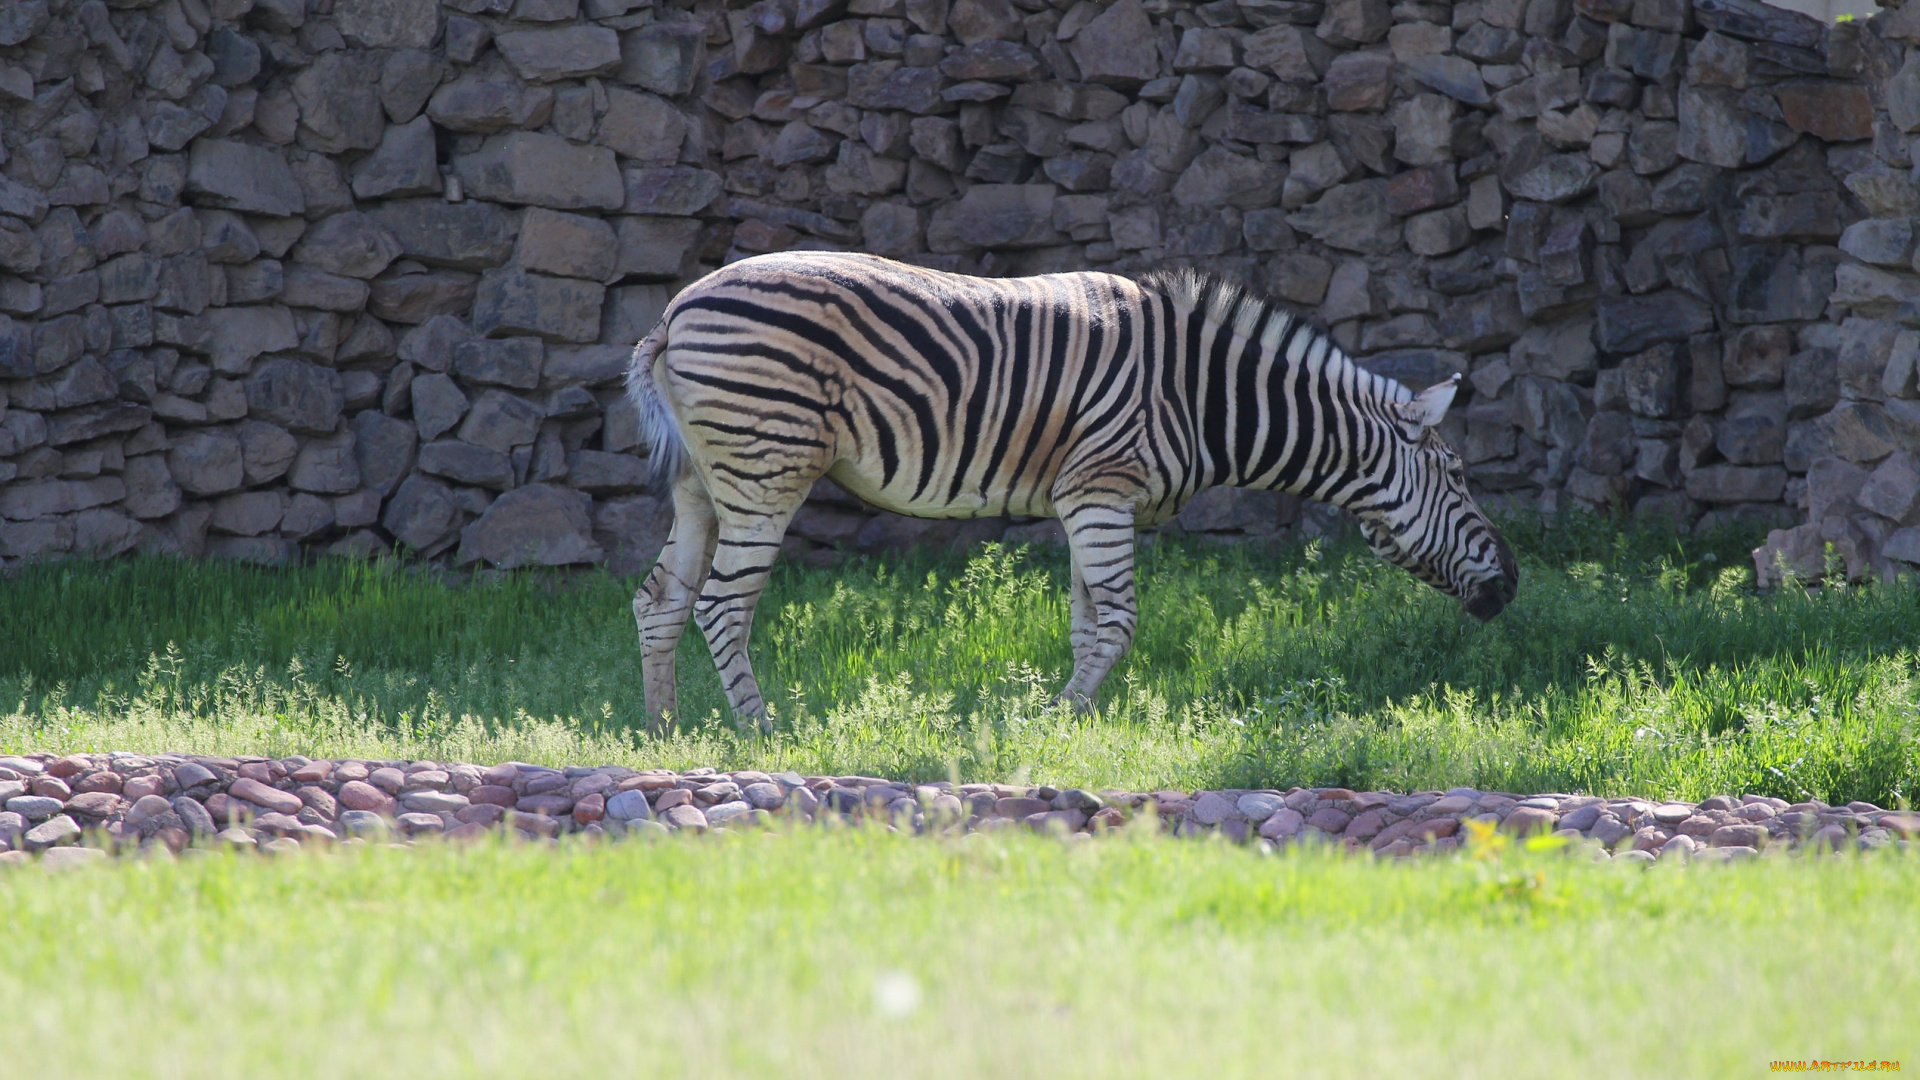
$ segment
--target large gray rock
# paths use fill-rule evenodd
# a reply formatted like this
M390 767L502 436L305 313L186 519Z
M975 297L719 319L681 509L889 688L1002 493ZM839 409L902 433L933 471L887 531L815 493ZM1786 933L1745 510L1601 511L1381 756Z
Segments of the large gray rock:
M953 105L942 96L950 81L935 67L903 66L898 60L885 60L853 65L847 72L847 103L864 109L908 111L922 116L952 111Z
M1682 341L1694 334L1714 328L1713 312L1703 302L1677 290L1668 290L1644 296L1603 296L1596 305L1596 342L1601 351L1613 353L1635 353L1657 343Z
M410 387L414 420L422 439L430 441L453 429L467 412L470 402L451 377L441 373L432 372L415 377Z
M560 137L529 132L513 132L489 137L478 151L455 158L454 168L470 196L480 199L549 207L555 209L619 209L628 199L613 152L603 147L580 146Z
M312 265L333 274L360 279L374 278L402 253L401 245L391 234L363 213L351 211L332 215L310 226L290 254L294 260Z
M1277 200L1284 176L1279 166L1215 146L1197 156L1175 184L1172 193L1176 202L1185 207L1211 209L1225 206L1252 209L1270 205Z
M607 74L620 67L622 61L620 41L615 31L600 26L576 24L561 27L513 30L496 35L493 44L521 76L532 82L549 82Z
M464 442L506 454L515 448L532 444L545 417L545 408L518 396L496 388L483 393L473 403L458 431L458 438Z
M246 398L251 416L275 423L292 431L317 435L330 433L337 427L344 404L344 390L339 372L287 356L267 361L246 383Z
M607 91L608 105L595 131L594 141L621 156L648 165L668 166L678 160L688 127L687 116L657 96L613 88Z
M417 451L418 437L413 425L385 415L375 408L358 413L351 422L360 486L383 497L394 491L403 478L412 470Z
M264 484L277 479L285 474L298 450L298 441L281 427L258 420L247 420L237 426L236 433L240 442L245 481L250 485Z
M418 471L449 479L462 484L500 490L512 488L514 476L511 460L506 453L470 444L457 439L441 439L425 444L420 448L417 460Z
M257 536L277 528L286 512L287 499L284 493L277 491L251 491L234 493L224 496L213 503L209 525L213 531L238 536Z
M457 345L454 350L454 368L463 379L469 382L532 389L540 385L545 348L539 338L518 337L498 340L472 340Z
M1747 115L1740 105L1738 92L1726 88L1702 86L1681 86L1678 98L1679 135L1678 154L1685 159L1730 169L1746 164L1747 132Z
M181 502L181 491L173 479L164 454L154 453L126 459L122 477L127 490L120 507L133 517L144 520L164 517L178 509Z
M648 280L669 280L679 277L686 257L701 236L701 222L691 217L649 216L624 216L618 219L617 235L618 245L615 268L616 276Z
M497 67L476 68L435 90L427 105L427 114L434 123L455 132L488 133L541 126L551 118L555 98L552 90L543 86L528 86L511 72Z
M378 145L386 119L378 96L379 58L374 54L344 50L327 52L297 74L289 85L300 110L299 136L302 145L325 154L338 154L354 150L369 150Z
M637 86L670 97L681 96L691 92L696 77L705 62L704 25L696 20L655 23L620 35L621 65L616 77L618 82Z
M1366 254L1385 255L1396 249L1401 242L1401 223L1388 212L1388 182L1379 178L1332 187L1316 201L1292 212L1288 224L1331 247Z
M293 264L283 267L282 285L277 297L283 303L298 308L345 313L360 311L367 305L369 290L364 282L334 274L303 264Z
M481 201L449 203L436 199L418 199L385 203L367 212L367 216L394 236L406 257L428 265L468 270L481 270L504 263L511 255L519 232L519 216L501 207Z
M385 276L370 283L368 311L382 320L410 325L423 323L437 316L465 316L471 309L478 280L476 275L452 270L436 270L428 272L410 272Z
M597 500L594 507L594 538L607 554L606 565L612 573L627 575L646 573L657 559L671 531L673 512L670 500L659 496L636 495Z
M722 177L710 170L688 167L631 168L624 173L624 209L626 213L685 216L697 213L719 196L723 189Z
M334 25L349 43L367 49L426 49L432 45L439 32L439 4L434 0L336 0L333 9Z
M240 440L233 432L219 428L196 430L175 438L166 456L169 471L180 489L192 495L206 496L219 494L239 488L245 477Z
M214 308L203 315L207 334L211 344L211 358L215 370L236 375L247 371L253 358L263 354L291 350L299 345L299 335L290 310L282 305Z
M419 116L406 123L387 127L376 149L354 165L351 188L359 199L379 199L439 193L443 184L437 163L436 142L430 118Z
M514 267L484 274L476 292L473 309L474 331L486 336L532 335L548 341L582 343L596 341L599 335L605 288L597 282L527 273Z
M1021 248L1057 244L1063 239L1053 226L1053 207L1057 192L1052 184L1003 185L975 184L959 201L941 206L934 213L928 229L928 245L935 251L964 250L968 248Z
M501 568L531 565L552 566L601 562L605 553L592 537L589 495L546 484L532 484L507 493L494 501L484 515L463 530L458 557L463 563L480 560Z
M281 217L302 214L306 206L304 193L284 158L275 149L228 140L202 139L195 142L189 153L186 192L195 204L250 213Z
M459 520L459 511L452 492L443 482L417 474L408 477L387 503L382 514L381 523L397 544L418 552L430 550L451 535Z
M599 218L558 212L536 207L525 211L514 260L521 269L558 276L605 280L615 271L618 242L613 228Z
M599 495L632 493L644 489L649 482L650 468L645 459L629 454L590 450L579 450L568 456L568 483L573 487Z
M336 495L345 494L358 488L361 482L353 432L349 430L332 435L307 440L302 446L287 474L288 485L298 491Z
M1119 88L1135 88L1161 75L1160 60L1153 26L1139 0L1118 0L1080 30L1069 46L1069 50L1085 81Z

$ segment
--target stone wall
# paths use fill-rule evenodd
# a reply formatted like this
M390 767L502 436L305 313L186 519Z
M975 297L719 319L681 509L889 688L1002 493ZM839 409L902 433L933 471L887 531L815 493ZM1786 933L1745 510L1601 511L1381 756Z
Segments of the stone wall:
M1419 386L1456 371L1470 378L1447 430L1491 505L1555 508L1567 501L1694 522L1801 520L1801 508L1863 473L1836 527L1883 559L1908 511L1882 496L1916 445L1905 421L1917 335L1902 322L1915 195L1904 125L1920 126L1898 15L1832 27L1748 0L1330 0L759 0L9 0L0 10L0 560L151 549L282 562L306 549L359 554L399 545L433 558L644 568L664 536L669 510L647 488L633 412L619 391L626 356L677 286L726 261L769 250L851 247L980 275L1197 264L1311 309L1365 365ZM794 525L793 552L822 562L849 548L1045 535L1041 524L914 522L870 512L825 483ZM1325 526L1329 515L1273 493L1215 492L1174 527L1238 537ZM1861 426L1892 448L1847 442Z

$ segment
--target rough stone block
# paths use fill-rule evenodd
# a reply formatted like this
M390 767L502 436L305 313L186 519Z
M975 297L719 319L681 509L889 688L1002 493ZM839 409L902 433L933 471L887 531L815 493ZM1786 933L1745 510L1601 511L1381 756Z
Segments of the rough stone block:
M490 137L478 151L455 158L454 168L470 197L565 210L594 208L608 210L619 209L628 199L613 153L603 147L579 146L559 137L531 132L512 132Z
M186 192L199 205L272 216L296 216L305 210L305 197L285 159L273 149L229 140L202 139L195 142L189 154Z
M520 228L519 216L499 206L476 200L450 204L437 199L415 199L383 203L365 214L399 241L403 256L428 265L467 270L480 270L500 265L511 256Z
M556 276L605 280L614 273L619 245L613 228L601 219L535 207L527 210L523 219L513 261L522 269Z
M605 288L597 282L532 274L513 268L490 272L483 276L475 296L473 325L476 332L486 336L531 335L550 341L584 343L598 339Z
M381 524L400 546L419 552L431 551L451 536L460 519L452 491L443 483L428 476L414 474L403 481L382 512Z
M493 44L519 74L530 82L543 83L608 74L622 66L621 42L614 30L589 24L578 24L561 27L513 30L497 34Z
M246 394L249 410L254 417L272 422L295 432L314 434L328 434L337 427L344 404L344 389L338 371L285 356L267 361L246 383Z
M438 194L442 187L442 178L437 163L435 138L431 121L426 116L419 116L406 123L386 127L376 149L354 165L351 184L353 192L359 199L381 199L420 195Z
M191 495L210 496L238 489L245 479L241 443L234 433L225 429L215 428L193 431L175 438L166 456L168 470L180 489Z
M674 21L656 23L621 34L621 65L616 76L618 82L639 86L658 94L674 97L691 93L697 75L705 63L705 26L697 21Z
M463 530L458 556L460 562L484 561L501 569L529 565L552 566L601 562L606 555L592 537L591 502L587 494L545 484L532 484L507 493L494 501L485 514Z
M537 388L541 381L541 370L545 352L544 344L537 338L520 337L497 340L474 340L461 343L454 350L454 368L461 378L471 382L529 389Z
M594 135L594 142L611 149L621 156L646 165L669 166L678 160L688 127L687 117L667 102L655 96L616 89L608 89L608 104Z

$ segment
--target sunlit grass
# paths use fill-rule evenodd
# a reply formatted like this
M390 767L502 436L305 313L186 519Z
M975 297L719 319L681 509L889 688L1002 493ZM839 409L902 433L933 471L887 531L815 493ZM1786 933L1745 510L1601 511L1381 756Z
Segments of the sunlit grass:
M707 1076L1028 1075L1644 1077L1754 1075L1781 1058L1920 1060L1911 1004L1920 988L1920 863L1909 857L1773 859L1722 869L1653 870L1523 854L1396 866L1306 853L1270 858L1212 843L1117 839L1078 845L1008 834L955 841L813 831L597 848L380 849L263 861L222 856L50 874L0 871L0 1003L9 1071L24 1076L316 1076L375 1071L405 1076L600 1076L638 1071Z
M1524 578L1518 601L1488 625L1356 547L1221 548L1165 542L1142 549L1140 634L1133 653L1109 681L1098 716L1076 718L1048 706L1069 668L1065 557L1053 549L983 549L971 555L856 561L828 571L779 566L755 627L754 659L779 723L772 738L742 738L727 717L704 643L690 632L680 655L684 723L673 738L645 738L638 658L628 604L634 583L599 574L491 576L449 584L428 571L331 561L294 571L149 560L33 567L0 584L0 750L125 749L782 768L920 778L1015 779L1129 788L1322 784L1403 789L1446 786L1690 796L1738 792L1898 803L1920 778L1915 716L1920 591L1911 585L1754 595L1740 537L1695 541L1567 521L1551 528L1513 525Z

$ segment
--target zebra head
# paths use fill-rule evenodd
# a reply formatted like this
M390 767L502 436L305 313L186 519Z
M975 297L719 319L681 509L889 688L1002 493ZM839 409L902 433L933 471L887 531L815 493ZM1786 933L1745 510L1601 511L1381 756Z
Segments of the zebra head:
M1463 462L1435 430L1452 402L1458 382L1457 375L1405 401L1388 403L1391 437L1378 465L1381 494L1356 511L1362 533L1374 553L1460 601L1466 611L1483 622L1499 614L1517 593L1518 573L1511 550L1469 495Z

